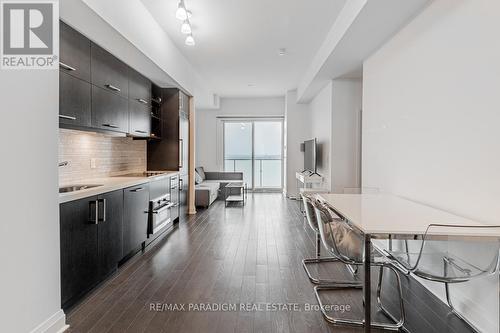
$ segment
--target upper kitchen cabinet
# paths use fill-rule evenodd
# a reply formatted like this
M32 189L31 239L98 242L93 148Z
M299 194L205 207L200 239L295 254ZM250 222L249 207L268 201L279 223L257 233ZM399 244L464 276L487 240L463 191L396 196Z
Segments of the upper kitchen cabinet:
M128 98L129 88L129 77L128 79L129 70L128 66L108 52L92 42L91 47L91 66L92 84L113 93L125 98Z
M91 125L91 104L90 67L90 41L85 37L64 23L60 21L60 85L59 100L60 104L59 111L59 120L62 127L67 126L87 127Z
M128 100L123 98L104 89L102 89L96 86L92 86L92 127L95 128L114 131L118 132L127 133L129 128Z
M60 70L63 72L83 80L90 82L91 78L91 62L90 58L91 52L91 44L90 40L63 22L60 22Z
M61 71L59 75L60 84L59 87L59 120L61 127L70 126L78 126L89 127L91 124L91 85L87 82L65 73Z
M139 73L131 69L130 68L129 75L129 99L150 107L151 105L152 84L150 80L143 76Z
M144 104L137 102L133 100L129 100L129 134L133 136L145 137L149 137L151 134L151 108Z
M132 69L130 69L129 76L129 134L133 136L148 137L151 135L151 118L152 86L151 81Z

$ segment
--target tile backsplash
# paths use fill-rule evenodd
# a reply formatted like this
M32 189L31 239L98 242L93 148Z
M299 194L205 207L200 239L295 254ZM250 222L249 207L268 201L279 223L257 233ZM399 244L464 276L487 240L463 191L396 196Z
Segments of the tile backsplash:
M59 184L66 184L92 178L114 176L130 172L138 172L145 171L147 166L147 148L145 140L134 140L128 137L116 137L104 134L65 129L59 129L59 162L68 161L68 166L59 167ZM95 162L95 168L92 168L92 161Z

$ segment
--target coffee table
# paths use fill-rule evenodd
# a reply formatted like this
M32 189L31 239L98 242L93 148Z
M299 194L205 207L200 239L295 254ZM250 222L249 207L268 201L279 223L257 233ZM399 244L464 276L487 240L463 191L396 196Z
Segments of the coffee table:
M245 182L231 182L233 183L228 183L224 188L224 195L225 207L227 207L229 202L241 202L243 206L245 205L245 201L247 194L247 187ZM233 191L233 189L238 189L238 191ZM234 192L238 192L239 193L234 193Z

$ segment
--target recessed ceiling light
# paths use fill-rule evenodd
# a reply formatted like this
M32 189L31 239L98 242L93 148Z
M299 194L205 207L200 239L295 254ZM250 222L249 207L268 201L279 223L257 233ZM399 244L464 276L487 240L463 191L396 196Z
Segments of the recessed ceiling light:
M284 56L286 53L286 49L284 48L280 48L279 50L279 54L280 56Z

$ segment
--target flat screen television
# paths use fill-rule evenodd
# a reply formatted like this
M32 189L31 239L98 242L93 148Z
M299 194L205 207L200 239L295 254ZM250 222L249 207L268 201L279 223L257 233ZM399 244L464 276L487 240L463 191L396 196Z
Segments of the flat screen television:
M315 137L314 139L308 140L304 142L304 169L305 171L309 171L310 173L315 174L317 170L317 141Z

